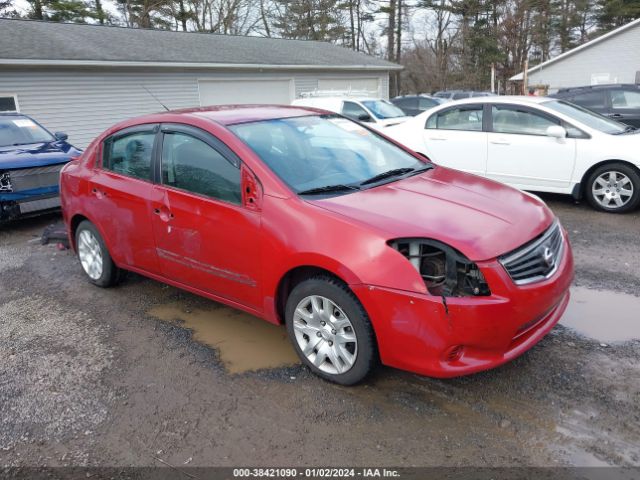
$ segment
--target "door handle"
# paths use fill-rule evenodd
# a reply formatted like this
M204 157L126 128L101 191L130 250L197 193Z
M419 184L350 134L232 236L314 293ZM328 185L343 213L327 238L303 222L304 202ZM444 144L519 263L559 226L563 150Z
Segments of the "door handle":
M429 140L442 141L446 141L447 139L443 137L430 137Z
M609 114L609 117L612 118L623 118L623 116L624 115L615 113L613 114Z
M174 215L169 211L163 208L154 208L154 214L158 215L162 221L168 222L170 220L174 218Z
M99 199L101 199L108 196L107 193L95 187L93 187L91 191L93 195L97 197Z
M510 142L509 142L505 140L491 140L490 143L497 145L510 145Z

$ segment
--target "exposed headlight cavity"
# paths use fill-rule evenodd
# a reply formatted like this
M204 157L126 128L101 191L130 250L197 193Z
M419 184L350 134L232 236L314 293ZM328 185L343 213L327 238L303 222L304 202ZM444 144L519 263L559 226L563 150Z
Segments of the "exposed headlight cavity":
M490 295L490 289L477 265L455 249L435 240L414 238L391 240L389 245L404 255L421 275L430 294L447 297L480 296Z
M9 172L1 172L0 170L0 192L12 192L12 187L10 179Z

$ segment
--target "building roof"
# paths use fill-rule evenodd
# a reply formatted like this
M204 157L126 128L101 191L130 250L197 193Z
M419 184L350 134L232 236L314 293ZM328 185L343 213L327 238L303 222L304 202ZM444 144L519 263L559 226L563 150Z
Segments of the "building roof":
M635 20L609 32L598 37L575 48L567 51L547 61L528 69L527 73L529 74L542 69L569 56L573 55L602 42L629 29L640 25L640 18ZM523 80L524 76L524 72L522 72L510 78L511 81Z
M336 69L397 70L402 66L369 55L325 42L257 37L128 28L121 27L8 19L0 19L0 65L67 65L90 66L142 66L191 68L214 67L220 68L317 69Z

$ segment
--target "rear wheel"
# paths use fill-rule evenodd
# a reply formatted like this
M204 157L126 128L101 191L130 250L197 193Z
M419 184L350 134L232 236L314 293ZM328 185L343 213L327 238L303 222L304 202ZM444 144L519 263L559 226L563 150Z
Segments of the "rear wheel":
M587 182L586 189L586 195L589 202L594 208L607 212L618 213L622 213L630 211L636 208L640 202L640 175L631 167L619 162L614 162L598 167L590 176Z
M83 270L91 283L101 287L108 287L117 283L120 275L120 271L113 261L105 245L104 241L94 225L90 221L84 220L78 225L75 236L77 253Z
M377 360L377 352L373 330L365 310L352 292L341 282L328 276L316 276L308 279L298 284L288 297L285 312L287 331L296 351L304 364L308 366L316 375L333 382L344 385L352 385L364 379L371 371Z

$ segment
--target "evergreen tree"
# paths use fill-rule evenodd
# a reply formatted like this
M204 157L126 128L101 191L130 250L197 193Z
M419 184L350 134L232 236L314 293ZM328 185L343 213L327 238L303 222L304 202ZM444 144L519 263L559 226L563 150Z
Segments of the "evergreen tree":
M280 34L284 38L328 41L333 42L344 37L347 29L342 25L339 15L338 0L278 0L276 4L280 7L272 25Z

